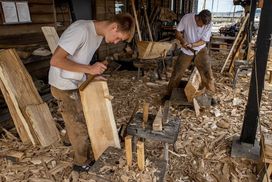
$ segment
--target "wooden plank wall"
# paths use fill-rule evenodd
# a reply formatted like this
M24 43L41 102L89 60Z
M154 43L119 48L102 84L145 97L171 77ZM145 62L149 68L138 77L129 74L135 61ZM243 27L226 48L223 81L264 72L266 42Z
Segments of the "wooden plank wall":
M15 24L4 24L2 8L0 8L0 48L5 48L9 47L13 45L17 45L34 44L46 43L41 31L41 26L53 26L58 25L57 29L63 30L71 23L70 12L68 4L69 3L61 4L56 1L56 18L54 12L54 5L53 0L28 0L29 9L32 22L31 23Z

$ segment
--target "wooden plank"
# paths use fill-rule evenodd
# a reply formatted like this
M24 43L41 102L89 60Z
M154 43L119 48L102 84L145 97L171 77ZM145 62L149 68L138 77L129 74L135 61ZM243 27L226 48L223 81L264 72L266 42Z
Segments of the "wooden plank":
M232 55L237 43L240 38L241 33L244 31L247 21L249 17L249 13L248 13L244 20L242 25L241 26L239 31L237 35L230 51L222 68L220 72L221 73L223 73L224 70L226 65L228 62L228 61Z
M41 27L43 33L46 39L51 52L53 54L55 50L57 47L59 39L59 37L56 31L55 27L51 27L47 26L45 27Z
M15 35L19 35L23 36L23 34L40 33L42 32L41 29L42 26L54 26L54 23L35 24L31 23L33 24L23 24L13 25L3 26L5 25L0 25L0 36Z
M59 133L55 125L55 123L49 109L48 105L45 103L38 105L30 105L26 107L26 112L29 119L30 120L36 135L39 141L42 146L48 146L60 140Z
M29 4L29 10L31 15L36 14L46 13L50 13L53 14L53 5L49 4L41 5L33 4Z
M30 121L26 112L26 107L30 105L36 105L43 104L42 98L40 96L33 82L31 77L24 66L20 59L14 50L10 49L9 50L1 51L0 54L0 67L1 65L0 77L6 89L10 99L7 99L8 103L6 104L10 105L11 113L15 113L17 116L12 119L19 119L14 123L20 122L24 128L33 145L40 144L39 137L36 133L45 130L42 132L47 132L50 134L57 130L55 124L47 123L48 125L52 124L48 130L44 129L44 125L47 120L42 120L38 118L31 120ZM48 109L47 113L43 110L40 112L47 114L45 117L48 118L49 116L52 117ZM44 141L49 140L49 138L45 138Z
M129 135L125 137L125 149L127 164L129 168L132 164L132 136Z
M38 24L47 23L53 23L55 22L54 15L55 14L52 13L48 14L33 14L31 15L31 19L32 23L40 23Z
M5 99L10 113L17 131L22 142L26 144L31 142L30 137L29 139L28 134L23 124L20 120L22 119L20 114L17 113L18 108L13 104L12 100L14 99L13 97L11 98L3 83L0 78L0 87L3 95Z
M1 91L2 89L5 90L6 88L6 93L9 95L7 96L4 95L9 109L12 114L12 116L13 120L17 120L13 123L16 125L16 129L18 128L17 132L19 133L17 134L22 134L22 131L26 133L23 133L23 138L20 139L24 142L26 141L26 137L25 139L26 135L35 147L36 143L36 141L32 133L31 134L31 130L28 125L21 111L18 103L15 97L15 96L11 90L11 87L8 82L7 82L2 69L2 68L0 63L0 78L3 85L2 84ZM22 136L20 135L19 135L20 137ZM14 113L14 117L13 115Z
M138 167L141 171L144 170L145 165L145 161L144 146L144 142L140 141L137 141L137 161Z
M7 152L5 156L8 160L10 160L14 162L17 162L21 160L22 158L23 160L24 154L24 153L19 151L11 150L7 151Z
M135 0L131 0L132 8L135 20L137 30L139 38L139 41L142 41L142 39L140 27L138 19L136 10L135 5Z
M108 89L107 82L103 81L94 81L89 84L83 91L80 91L81 100L83 108L84 115L86 120L88 131L90 138L94 155L96 161L102 153L110 146L120 148L120 143L112 109L111 101L104 97L110 95Z
M200 95L199 87L201 83L201 77L197 69L198 68L194 68L194 69L191 75L190 76L189 80L187 84L184 89L185 94L187 98L188 102L193 102L193 98Z
M231 75L233 75L234 65L234 63L237 59L238 58L243 46L247 36L247 34L244 34L241 40L238 44L237 49L236 49L232 58L231 61L228 71Z
M156 116L152 125L152 127L154 131L162 131L162 120L163 118L162 109L160 105L159 111L158 111Z

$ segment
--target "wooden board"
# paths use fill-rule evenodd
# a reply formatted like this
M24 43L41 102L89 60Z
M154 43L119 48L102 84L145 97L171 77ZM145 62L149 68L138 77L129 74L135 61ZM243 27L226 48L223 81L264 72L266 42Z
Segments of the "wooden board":
M89 84L84 90L80 91L81 100L83 108L84 115L86 120L89 135L91 142L92 148L94 155L96 161L102 153L110 146L120 148L120 143L112 109L111 101L108 99L109 93L107 82L103 81L94 81Z
M201 77L197 69L198 68L194 68L194 69L191 75L190 76L189 80L184 90L185 94L187 98L188 102L193 102L193 98L199 95L200 94L199 87L201 83Z
M54 122L53 118L46 103L42 103L44 104L36 105L30 105L26 107L26 112L32 125L36 135L37 136L39 141L42 146L48 146L59 140L59 134Z
M50 128L44 128L44 125L47 120L42 120L38 117L30 121L27 115L26 111L26 107L30 105L36 105L43 104L43 101L38 92L33 82L31 77L22 63L15 50L9 49L10 50L0 51L0 68L1 90L3 90L4 96L10 111L20 137L23 136L22 141L26 141L25 136L27 136L33 145L40 144L44 145L38 140L42 139L35 135L41 131L46 132L53 133L57 130L55 124L51 122L46 124L51 125ZM46 116L43 117L47 118L52 117L50 112L46 112L42 111ZM47 138L43 138L44 141L47 141L47 143L51 143ZM57 136L55 142L59 139ZM37 126L34 129L33 126Z
M166 53L171 49L172 45L171 43L163 42L154 42L144 41L140 41L136 43L138 44L137 45L139 54L138 58L143 59L152 59L161 57L165 56Z
M59 38L59 37L56 31L55 27L43 26L45 27L41 27L43 33L46 39L51 52L53 54L58 44Z

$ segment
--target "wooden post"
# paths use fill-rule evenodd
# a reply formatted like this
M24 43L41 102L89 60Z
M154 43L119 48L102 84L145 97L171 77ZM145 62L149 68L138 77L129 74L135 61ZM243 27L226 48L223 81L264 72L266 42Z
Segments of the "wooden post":
M125 149L126 155L127 165L130 167L132 164L132 136L129 135L125 137Z
M140 170L144 170L145 162L144 147L144 142L140 141L138 141L137 144L137 160L138 166Z
M135 6L134 0L131 0L132 6L133 11L136 24L136 26L139 38L139 41L142 41L142 38L140 29L138 20L136 11Z
M156 116L152 125L153 130L156 131L162 131L162 121L163 117L161 105L159 109L159 110Z
M144 15L146 22L149 34L149 37L152 42L153 42L153 38L151 30L149 21L146 10L146 6L143 4L144 10Z
M149 107L149 103L144 102L143 111L143 121L142 126L144 129L148 120L148 116L149 112L148 113Z

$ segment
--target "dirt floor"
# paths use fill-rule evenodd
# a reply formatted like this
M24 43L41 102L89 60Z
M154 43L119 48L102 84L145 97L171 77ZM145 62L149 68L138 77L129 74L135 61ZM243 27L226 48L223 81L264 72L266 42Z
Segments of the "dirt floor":
M196 117L194 109L182 106L170 108L171 115L179 117L181 121L180 131L176 145L178 151L174 152L173 146L169 146L169 168L166 177L166 182L183 182L196 181L203 182L207 181L212 182L236 182L240 181L247 182L256 181L259 177L256 162L245 159L239 159L230 157L232 141L232 137L240 135L248 95L250 71L240 73L236 89L232 90L232 79L225 74L219 74L220 70L227 55L219 53L212 53L214 75L216 80L216 87L217 91L214 97L220 102L217 105L201 109L200 116ZM13 161L4 157L0 157L0 181L98 181L94 173L76 173L71 171L73 151L71 147L67 147L60 144L45 148L35 147L24 145L17 138L15 132L11 130L6 133L0 141L0 156L13 150L25 153L20 161ZM119 71L112 76L108 81L110 92L114 97L112 103L114 114L118 128L129 119L137 100L142 104L144 100L150 104L150 113L156 114L159 107L160 99L166 90L167 83L166 79L154 82L150 82L147 76L137 80L137 72L127 71ZM146 140L145 144L146 166L145 170L141 172L137 169L136 161L130 169L126 165L124 155L120 160L114 170L107 167L101 168L101 173L111 170L114 171L111 179L114 181L138 181L147 182L155 181L154 173L157 169L154 163L150 162L152 158L161 158L163 146L161 142L155 142ZM271 133L272 109L272 92L268 90L271 89L267 84L262 97L260 113L261 128L264 133ZM59 128L63 127L61 118L57 112L56 101L53 99L48 102L54 118L59 125Z

